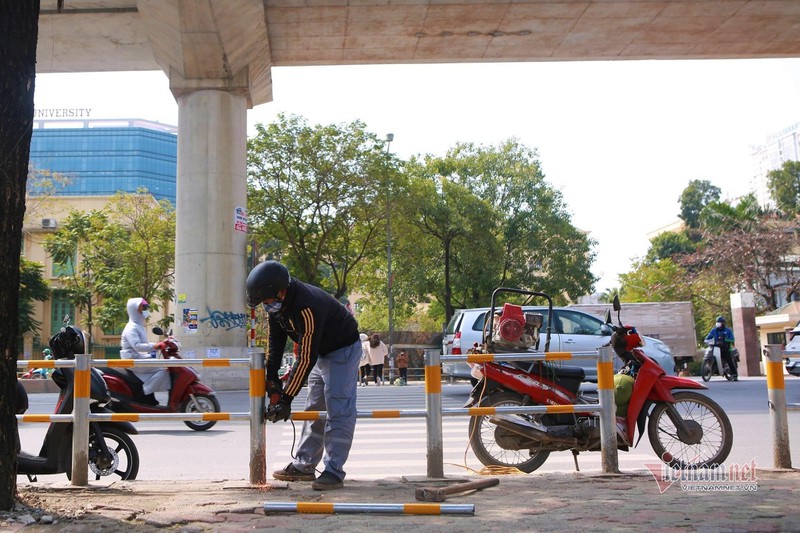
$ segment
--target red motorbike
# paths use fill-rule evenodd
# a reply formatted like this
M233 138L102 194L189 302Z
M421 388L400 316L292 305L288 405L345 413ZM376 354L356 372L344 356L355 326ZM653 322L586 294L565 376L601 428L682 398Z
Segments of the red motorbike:
M619 326L612 326L610 310L605 317L611 346L624 363L614 383L632 382L628 398L623 385L616 390L618 449L626 451L633 445L634 434L638 426L640 440L647 424L647 433L653 449L663 462L677 468L715 467L726 459L732 447L733 435L730 421L721 407L705 395L687 389L707 389L704 385L692 380L668 375L639 349L643 341L634 327L621 325L619 300L615 297L613 305ZM541 466L552 452L570 450L576 456L580 451L600 451L600 427L598 414L577 412L557 414L502 414L473 416L469 426L470 443L477 458L485 465L515 467L525 472L532 472ZM486 362L475 368L483 376L473 390L467 406L478 405L482 407L579 405L597 403L596 399L579 392L585 371L579 367L560 366L547 362L520 363ZM484 328L483 343L478 353L513 353L538 352L543 315L523 312L521 306L505 303L501 312L496 311L495 301L498 294L508 292L547 299L549 303L544 352L548 351L553 314L551 297L545 293L499 288L493 293L490 318Z
M107 367L100 368L113 400L107 407L116 413L173 413L220 412L220 405L214 391L200 381L200 374L192 367L167 367L171 382L167 405L160 405L153 395L144 395L143 382L135 373L127 369L119 369ZM164 359L174 358L180 359L180 345L178 340L172 336L171 332L165 334L161 328L156 327L152 330L154 334L167 337L163 340L164 348L160 351ZM214 426L217 421L183 421L187 426L196 431L205 431Z

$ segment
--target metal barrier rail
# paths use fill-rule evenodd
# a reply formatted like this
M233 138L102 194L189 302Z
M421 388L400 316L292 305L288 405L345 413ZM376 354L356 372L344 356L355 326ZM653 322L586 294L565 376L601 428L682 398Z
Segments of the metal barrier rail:
M73 406L73 413L66 415L16 415L19 422L69 422L74 424L72 446L72 465L71 480L73 485L84 486L88 484L88 443L90 422L142 421L146 420L161 421L203 421L250 420L250 482L254 484L266 484L266 436L264 414L264 397L266 388L265 369L265 352L251 350L250 359L170 359L166 360L146 359L135 360L119 359L110 360L102 359L90 360L87 354L76 355L74 360L37 360L17 361L18 368L75 368ZM249 366L250 413L90 413L89 405L91 377L90 366L122 367L149 366L167 367L176 366L200 366L211 368L238 366Z
M787 410L800 410L800 404L787 404L785 389L783 357L781 345L766 345L763 353L767 377L768 403L773 434L772 436L774 467L779 468L791 469L792 465L789 438Z
M515 414L528 413L582 413L599 412L601 439L602 469L606 473L619 473L617 447L613 374L613 352L611 347L606 346L598 349L597 353L552 352L535 354L471 354L442 356L436 350L427 350L425 354L425 380L428 442L427 446L428 470L427 474L429 478L444 478L443 465L442 418L445 414L452 415L466 414L470 416L494 414L491 409L502 412L512 408ZM561 405L555 406L523 406L511 408L491 408L442 409L441 396L441 362L461 362L480 363L496 361L539 361L568 360L574 358L598 358L598 404Z
M478 363L502 361L560 361L576 359L597 359L599 354L592 352L549 352L545 353L517 354L506 353L494 354L478 354L446 355L440 356L440 362L459 362Z
M199 421L250 420L251 438L250 481L254 484L266 484L266 434L264 417L265 375L265 352L252 352L250 359L181 359L159 360L154 359L122 360L88 359L89 355L76 355L75 360L51 360L19 361L17 366L41 368L76 367L73 414L67 415L17 415L18 420L24 422L74 422L73 441L72 485L88 485L88 434L89 422L142 421ZM599 348L598 354L561 352L551 352L544 354L471 354L460 356L442 356L436 351L427 351L425 357L426 410L385 410L359 411L356 418L426 418L428 441L428 478L443 478L442 416L478 416L496 414L598 413L600 418L602 467L605 473L619 473L614 413L612 352L610 347ZM251 404L250 413L89 413L90 366L124 367L147 366L169 367L176 366L226 367L247 364L251 367L249 385ZM441 373L440 360L473 362L567 360L573 358L598 358L598 404L501 407L441 408ZM309 421L327 418L327 413L322 411L299 411L291 414L292 420Z

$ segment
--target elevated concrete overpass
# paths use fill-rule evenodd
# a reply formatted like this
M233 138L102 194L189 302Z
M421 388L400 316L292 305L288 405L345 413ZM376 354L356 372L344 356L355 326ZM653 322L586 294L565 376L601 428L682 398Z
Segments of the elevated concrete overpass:
M178 331L185 348L203 357L207 348L223 348L231 357L246 344L246 323L235 325L245 311L244 296L246 234L235 226L237 208L246 207L246 109L272 100L272 66L477 62L800 57L800 0L784 0L354 0L41 0L37 71L41 73L146 70L163 70L179 108L176 270L176 320L180 323L182 309L196 309L201 316L215 313L226 320L205 321L196 335Z

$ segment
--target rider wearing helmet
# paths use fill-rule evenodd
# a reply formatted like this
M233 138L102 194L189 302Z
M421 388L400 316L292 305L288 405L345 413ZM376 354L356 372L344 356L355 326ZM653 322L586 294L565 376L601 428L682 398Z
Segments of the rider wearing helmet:
M327 420L305 421L295 460L273 474L274 478L286 481L313 481L312 488L316 490L329 490L342 487L345 474L343 467L351 448L356 419L357 372L362 352L357 322L342 304L320 288L304 283L290 276L288 269L278 261L265 261L256 266L247 277L247 304L252 307L262 304L268 316L268 357L266 373L269 397L277 397L276 403L270 403L265 418L274 422L288 419L291 414L291 402L308 380L308 390L305 410L327 411ZM295 342L297 357L285 386L280 389L279 371L289 337ZM315 479L315 467L324 457L324 472Z
M127 301L126 307L129 318L128 322L124 328L120 340L121 344L120 357L124 359L151 359L150 351L164 349L165 343L148 343L145 327L146 321L150 314L148 302L143 298L132 298ZM148 402L158 404L153 392L170 390L170 377L167 368L135 366L130 369L143 381L143 392Z
M733 377L733 381L738 381L738 373L736 364L731 355L731 347L734 342L734 336L732 330L726 326L725 318L722 316L718 316L715 325L711 330L705 340L713 340L715 345L720 347L723 364L727 364Z

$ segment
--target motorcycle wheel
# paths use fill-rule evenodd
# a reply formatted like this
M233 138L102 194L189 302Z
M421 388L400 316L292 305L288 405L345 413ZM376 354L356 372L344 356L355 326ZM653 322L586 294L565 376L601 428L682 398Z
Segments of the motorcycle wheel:
M210 412L220 412L220 405L216 397L207 395L195 395L194 397L200 409L196 408L190 397L180 407L181 412L188 413L194 413L199 412L203 413ZM203 421L199 422L193 421L183 421L187 426L193 430L198 431L206 431L215 425L217 421Z
M702 363L701 372L701 376L703 381L708 382L712 376L713 370L713 362L707 360Z
M111 475L119 476L121 480L132 480L137 477L139 466L139 456L137 448L129 435L115 427L107 426L102 428L102 433L106 446L113 456L111 465L100 464L100 450L94 434L90 433L88 454L90 471L96 474L95 480Z
M650 415L648 426L648 435L652 448L662 461L673 467L686 468L716 467L724 461L731 451L733 440L732 426L728 417L722 408L715 402L706 396L695 392L682 391L674 393L675 403L661 402L657 404ZM672 405L680 417L689 425L689 434L681 435L673 418Z
M730 370L729 367L725 366L724 369L724 376L727 381L732 381L733 379L733 375Z
M526 473L532 472L539 468L547 459L549 455L548 451L514 450L503 449L496 440L497 432L504 430L489 421L489 416L472 416L469 425L470 444L476 456L483 465L490 466L514 467ZM523 405L520 397L513 393L503 392L483 399L480 405L482 407L518 406ZM536 415L516 415L523 417L528 417Z

